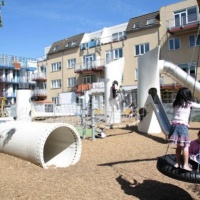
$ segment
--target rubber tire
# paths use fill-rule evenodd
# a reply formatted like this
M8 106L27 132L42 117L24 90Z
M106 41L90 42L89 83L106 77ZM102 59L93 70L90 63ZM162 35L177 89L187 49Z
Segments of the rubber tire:
M180 168L176 168L174 167L176 158L174 154L170 154L172 155L165 155L161 157L159 157L157 163L157 167L158 171L159 171L163 174L174 179L175 179L186 182L192 183L196 183L200 184L200 173L197 169L190 172Z

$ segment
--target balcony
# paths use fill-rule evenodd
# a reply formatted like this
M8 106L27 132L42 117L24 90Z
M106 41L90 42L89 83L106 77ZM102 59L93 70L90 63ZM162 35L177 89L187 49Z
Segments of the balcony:
M91 89L92 89L92 84L90 83L86 83L88 84L81 84L77 85L76 90L75 94L76 93L85 93L83 92Z
M14 78L0 77L0 81L1 83L14 84L18 84L19 82L19 77Z
M46 90L44 89L34 89L36 90L32 91L31 98L37 101L44 100L47 98Z
M186 32L193 30L197 30L198 29L200 16L199 14L193 14L191 15L190 15L178 18L175 18L167 21L167 31L172 34Z
M47 78L46 80L46 74L41 72L40 73L36 73L32 74L31 79L32 81L41 82L46 82Z
M76 93L84 93L84 91L90 90L90 91L95 93L102 92L100 93L104 92L105 85L104 84L104 79L101 79L100 82L98 82L83 84L77 85Z
M102 60L91 61L79 64L78 63L75 67L75 73L80 73L89 72L96 71L100 71L104 70L105 65L105 61L104 59L100 59Z

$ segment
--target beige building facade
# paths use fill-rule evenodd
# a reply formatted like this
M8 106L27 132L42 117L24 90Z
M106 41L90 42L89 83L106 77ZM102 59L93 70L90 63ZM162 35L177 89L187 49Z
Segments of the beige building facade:
M122 80L122 84L126 91L137 87L137 81L138 57L160 45L161 49L160 55L160 59L172 62L180 67L192 76L199 80L198 47L200 45L199 30L199 9L196 0L187 0L160 8L160 10L140 16L132 18L126 23L107 28L105 27L98 31L90 33L84 33L53 43L46 56L45 60L38 62L38 66L45 65L47 81L46 83L47 99L59 103L59 93L74 92L77 97L82 95L95 87L99 87L99 91L103 96L103 90L105 79L105 65L113 60L124 57L125 61L124 71ZM170 97L181 85L162 73L160 79L162 92ZM114 74L115 69L112 70Z

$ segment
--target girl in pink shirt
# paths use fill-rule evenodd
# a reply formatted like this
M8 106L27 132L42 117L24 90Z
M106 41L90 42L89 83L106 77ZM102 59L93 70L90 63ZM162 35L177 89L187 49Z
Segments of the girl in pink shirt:
M184 161L183 168L184 169L188 171L192 171L192 170L188 164L189 156L189 149L190 143L188 131L188 125L191 108L200 108L200 104L198 104L192 101L192 95L191 91L187 88L185 87L181 87L183 88L180 88L173 103L174 112L174 116L172 120L168 138L170 143L176 144L176 164L173 166L177 168L181 167L181 152L183 152L183 157Z

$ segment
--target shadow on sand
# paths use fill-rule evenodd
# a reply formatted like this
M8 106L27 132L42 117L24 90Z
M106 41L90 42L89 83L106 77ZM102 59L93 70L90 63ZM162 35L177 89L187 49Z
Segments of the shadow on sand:
M128 195L130 195L136 197L141 200L168 200L166 199L175 200L179 199L184 200L192 200L193 198L184 190L178 187L171 184L163 183L153 180L144 180L143 183L139 183L135 180L133 180L133 183L131 183L124 178L123 177L121 174L120 176L116 178L116 181L121 185L121 189L125 191L123 192Z
M143 133L138 131L138 127L136 126L128 126L124 128L120 128L123 130L126 129L124 130L129 130L129 132L127 133L123 133L111 135L106 136L108 137L117 136L126 134L130 134L134 132L138 134L153 140L162 144L166 144L168 143L167 139L165 139L155 136L157 135L146 134L148 133Z

